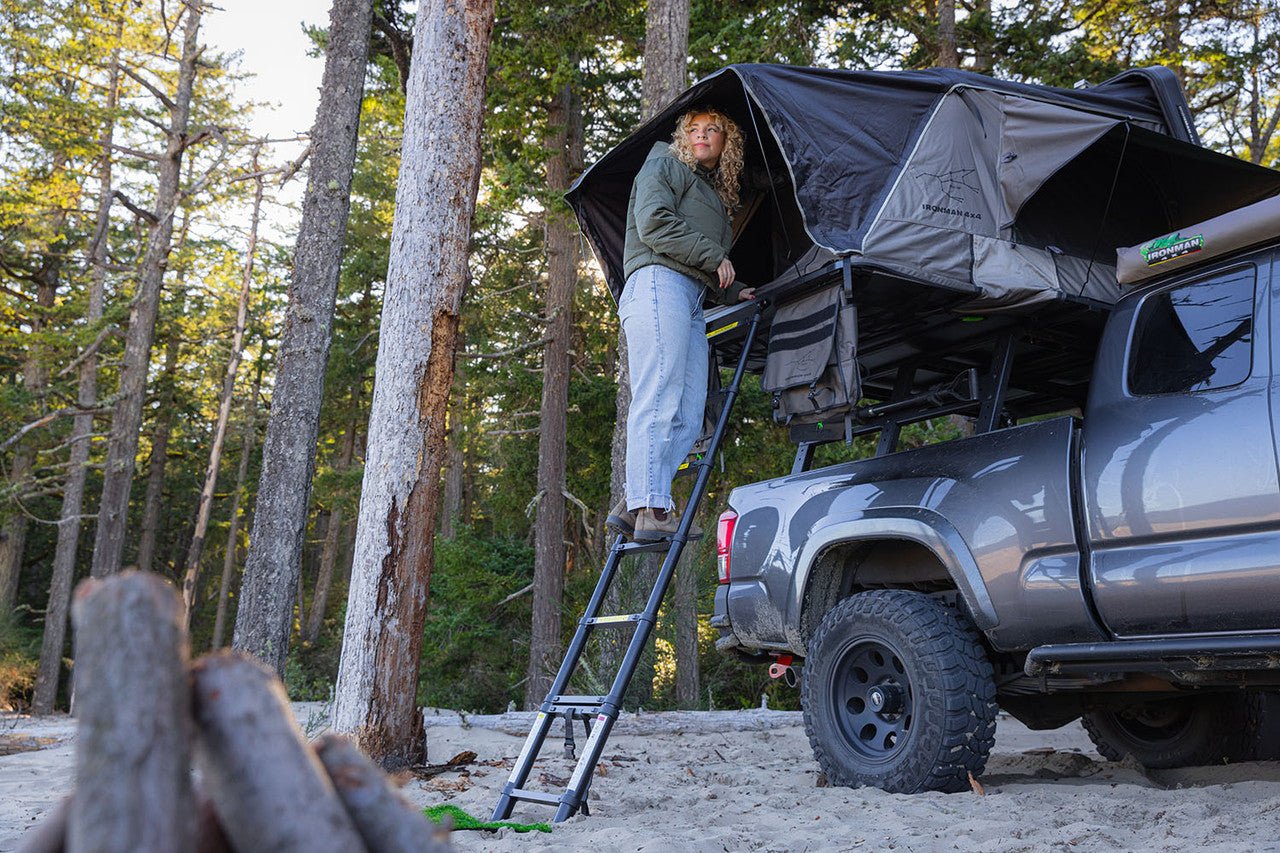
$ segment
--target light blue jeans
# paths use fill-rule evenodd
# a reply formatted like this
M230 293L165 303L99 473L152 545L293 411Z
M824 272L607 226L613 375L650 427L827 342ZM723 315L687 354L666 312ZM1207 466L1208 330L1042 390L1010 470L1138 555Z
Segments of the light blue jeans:
M637 269L628 279L619 302L619 315L627 343L632 399L628 415L625 494L628 510L646 507L673 509L672 483L676 471L699 436L703 424L708 378L708 348L702 304L704 287L699 282L658 264Z

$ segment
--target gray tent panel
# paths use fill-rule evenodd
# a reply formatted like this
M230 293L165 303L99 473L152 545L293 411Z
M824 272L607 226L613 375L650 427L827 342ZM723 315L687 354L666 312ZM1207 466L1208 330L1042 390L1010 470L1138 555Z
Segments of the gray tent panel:
M1002 96L1001 101L1001 129L997 166L1004 209L1000 224L1002 230L1012 227L1024 203L1034 195L1048 179L1119 123L1115 118L1074 110L1018 97Z
M1280 197L1271 197L1250 205L1174 231L1134 246L1117 249L1117 277L1122 284L1133 284L1270 240L1280 237Z
M1007 310L1034 305L1056 297L1064 287L1049 249L1017 242L1011 229L1022 206L1053 176L1121 122L1114 118L1000 93L960 87L945 96L931 116L864 241L861 253L865 261L957 290L977 286L981 295L966 307L970 310Z
M977 235L973 236L973 280L982 290L982 298L963 306L963 310L983 310L989 313L994 310L1025 307L1054 299L1061 288L1058 272L1051 253L1046 250L1005 240Z

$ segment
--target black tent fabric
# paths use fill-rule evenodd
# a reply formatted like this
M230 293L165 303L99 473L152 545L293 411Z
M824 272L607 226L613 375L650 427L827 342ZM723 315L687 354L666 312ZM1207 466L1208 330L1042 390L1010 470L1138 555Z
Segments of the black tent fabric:
M976 294L992 304L1017 305L1067 292L1111 302L1114 278L1106 285L1118 240L1100 248L1095 225L1140 207L1139 216L1125 219L1125 236L1144 228L1153 233L1177 227L1179 218L1202 219L1280 191L1276 173L1201 150L1176 78L1165 68L1137 69L1090 88L1070 90L998 81L975 73L946 69L894 72L847 71L764 65L732 65L698 82L584 173L566 195L597 254L615 298L623 285L621 261L630 184L654 141L669 140L675 119L689 108L711 104L731 116L748 137L743 209L734 225L737 241L731 255L742 278L755 285L802 274L841 256L920 281ZM1189 190L1166 190L1116 204L1117 191L1178 184L1181 166L1194 173ZM1157 166L1173 174L1151 174Z

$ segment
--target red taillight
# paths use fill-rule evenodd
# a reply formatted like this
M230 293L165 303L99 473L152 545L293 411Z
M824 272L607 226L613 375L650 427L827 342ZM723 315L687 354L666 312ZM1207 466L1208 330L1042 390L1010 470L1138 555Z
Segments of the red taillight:
M730 579L730 559L733 535L738 515L734 510L730 509L722 513L719 518L717 530L717 563L719 582L723 584L728 583Z

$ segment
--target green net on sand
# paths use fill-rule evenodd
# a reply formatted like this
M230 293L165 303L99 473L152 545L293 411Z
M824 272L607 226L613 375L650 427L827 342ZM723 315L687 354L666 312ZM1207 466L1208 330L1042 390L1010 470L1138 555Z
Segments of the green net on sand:
M453 830L486 830L493 831L503 827L507 827L521 833L530 831L551 832L551 826L546 823L521 823L509 821L481 821L456 806L446 804L424 808L423 813L434 823L442 823L446 817L451 818Z

